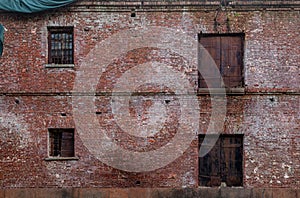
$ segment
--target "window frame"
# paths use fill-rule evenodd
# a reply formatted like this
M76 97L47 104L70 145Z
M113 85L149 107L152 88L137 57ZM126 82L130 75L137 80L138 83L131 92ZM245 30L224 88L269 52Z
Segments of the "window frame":
M78 160L78 157L76 157L75 146L75 129L73 128L48 128L47 132L48 146L48 157L45 158L46 161L59 160ZM63 133L72 133L72 139L71 137L72 145L72 152L73 152L72 156L68 156L54 155L50 154L52 153L52 144L51 139L52 141L51 135L57 133L58 135L59 133L61 137L60 144L60 154L64 148L63 147L63 142L62 144L63 138Z
M203 78L201 79L201 75L199 71L198 72L198 94L222 93L223 93L225 88L227 94L231 94L235 95L244 94L245 92L245 73L244 68L245 46L245 36L246 36L244 32L234 33L202 33L202 32L198 34L198 43L199 45L198 50L202 50L200 49L201 43L201 38L215 38L220 37L221 40L221 38L230 37L237 37L241 39L241 44L240 42L241 50L240 54L241 56L240 63L239 67L241 72L239 77L241 78L241 81L238 81L242 84L240 86L232 87L228 87L220 85L219 87L201 87L200 82L200 80L206 80ZM224 71L225 63L223 67L221 66L222 64L222 60L220 60L220 65L216 65L219 67L219 71L221 75L222 80L224 76L222 70ZM223 50L220 46L220 55L224 49ZM221 46L221 42L220 40L220 44ZM223 80L224 84L225 84L224 80ZM203 47L207 50L204 46ZM221 56L220 59L222 58Z
M213 147L208 154L211 154L210 152L216 152L211 155L218 154L218 159L214 159L212 156L209 160L217 161L217 163L213 165L217 167L219 172L215 175L211 169L210 171L210 175L203 174L201 171L202 170L200 162L201 158L199 155L198 160L198 183L200 187L219 187L223 181L224 183L225 182L227 186L242 187L243 187L244 183L244 156L245 158L244 151L244 134L220 134L217 141ZM231 149L234 148L239 148L235 149L235 153L239 149L241 156L240 162L239 162L238 166L234 165L237 173L240 172L240 184L238 185L234 185L230 184L230 179L231 181L233 173L229 171L227 172L223 170L229 168L225 165L237 163L232 161L231 156L229 157L231 160L227 162L225 160L226 156L225 151L227 149ZM226 144L220 142L222 141L226 142L224 138L238 138L241 142L241 146L239 147L233 147L233 146L229 148ZM207 135L213 137L214 137L218 134L199 134L198 137L198 151L200 151L200 148L202 144L201 140L203 141L204 139ZM208 177L212 180L209 181L201 181L201 177L203 178ZM206 163L207 165L207 161L203 161L204 165ZM201 184L204 183L207 182L205 186ZM218 151L217 153L216 149L221 149ZM220 185L215 185L213 184L217 183ZM224 182L224 176L226 179ZM203 159L206 155L202 157ZM209 168L212 169L212 166ZM235 156L236 158L236 153Z
M74 67L74 51L75 53L74 44L74 27L72 26L48 26L47 29L47 35L48 33L47 40L47 48L48 52L47 63L45 66L46 67L64 67L62 68ZM72 36L71 39L72 39L71 43L72 53L70 56L71 61L66 63L56 63L52 61L53 56L52 52L52 48L51 44L52 40L52 34L55 33L68 34ZM58 49L61 51L63 51L63 49Z

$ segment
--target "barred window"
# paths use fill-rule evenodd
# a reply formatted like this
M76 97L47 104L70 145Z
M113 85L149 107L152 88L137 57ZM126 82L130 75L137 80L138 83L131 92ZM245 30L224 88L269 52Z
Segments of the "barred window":
M52 157L74 157L74 129L65 129L60 128L56 129L48 129L49 133L49 155Z
M74 62L74 46L73 31L73 27L48 27L48 63L51 64L73 64Z

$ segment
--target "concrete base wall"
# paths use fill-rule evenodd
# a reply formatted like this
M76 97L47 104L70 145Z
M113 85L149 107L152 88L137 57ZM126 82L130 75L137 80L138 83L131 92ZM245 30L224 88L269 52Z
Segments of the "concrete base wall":
M94 198L193 198L197 197L214 198L300 198L300 189L280 188L197 188L199 189L191 188L178 189L164 188L24 188L20 189L0 189L0 198L37 198L41 197L46 198L79 198L83 197Z

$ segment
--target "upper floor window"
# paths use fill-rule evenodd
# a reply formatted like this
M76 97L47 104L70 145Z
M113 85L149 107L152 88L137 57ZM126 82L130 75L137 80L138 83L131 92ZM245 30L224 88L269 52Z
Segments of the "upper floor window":
M73 36L74 38L73 31L73 27L48 27L48 63L51 64L73 64L74 62L74 41Z
M199 50L207 50L210 55L215 62L218 69L221 75L215 75L207 76L204 79L199 73L199 88L222 88L220 87L229 88L239 88L244 86L243 69L243 59L244 37L245 37L243 33L217 34L204 34L200 33L199 36L199 43L204 47L200 47ZM207 78L211 78L209 82L204 80ZM223 81L219 78L222 77Z

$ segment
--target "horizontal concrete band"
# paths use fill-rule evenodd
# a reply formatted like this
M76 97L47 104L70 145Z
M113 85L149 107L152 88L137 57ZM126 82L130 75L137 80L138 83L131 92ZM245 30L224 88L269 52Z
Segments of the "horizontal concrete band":
M60 197L69 198L92 197L103 198L172 198L193 198L197 197L216 198L286 198L300 198L300 189L282 188L235 188L223 187L221 188L20 188L4 189L0 189L0 198L37 198L41 197L46 198L62 198Z

